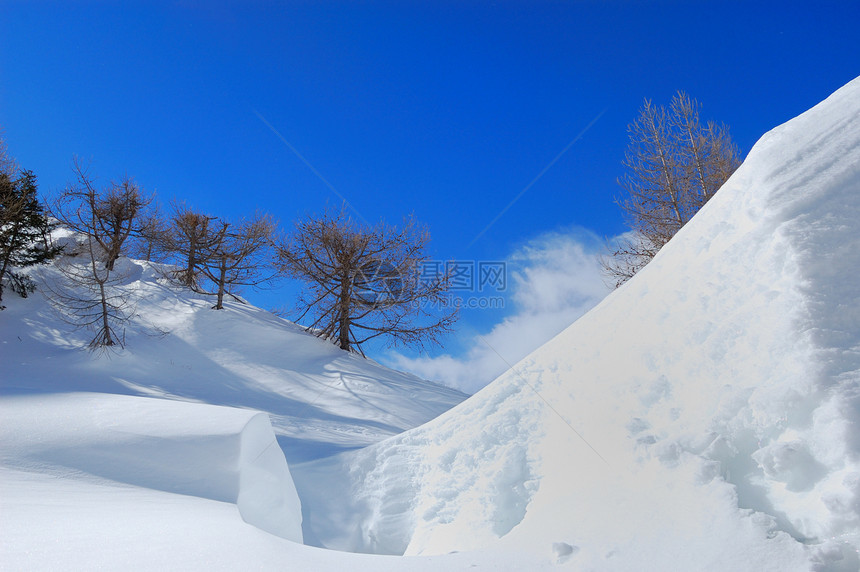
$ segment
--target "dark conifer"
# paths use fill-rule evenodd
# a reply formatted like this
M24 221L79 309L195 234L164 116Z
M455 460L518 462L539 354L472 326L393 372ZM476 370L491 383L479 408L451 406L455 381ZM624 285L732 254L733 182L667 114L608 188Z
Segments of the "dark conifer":
M7 282L14 291L24 297L34 290L34 284L29 277L13 270L47 262L59 253L60 249L51 244L49 236L51 226L43 206L38 200L36 178L32 171L24 170L13 180L11 174L6 172L0 173L0 301Z

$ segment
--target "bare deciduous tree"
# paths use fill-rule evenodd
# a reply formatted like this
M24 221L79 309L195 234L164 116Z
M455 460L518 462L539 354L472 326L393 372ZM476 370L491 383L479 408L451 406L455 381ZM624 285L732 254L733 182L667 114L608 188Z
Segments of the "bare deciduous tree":
M433 313L432 307L445 308L444 297L449 285L449 276L443 275L431 280L418 280L417 269L428 260L425 249L429 241L429 232L410 218L399 228L380 223L372 228L363 227L352 220L342 211L334 212L327 210L320 216L311 216L297 222L294 233L277 247L282 273L305 283L306 289L299 299L299 321L311 317L307 328L321 337L334 340L341 349L361 349L361 344L380 336L387 336L394 343L422 345L426 342L437 343L441 334L450 330L457 316L456 308Z
M113 272L126 240L140 229L141 216L150 199L144 197L139 187L127 175L120 183L113 183L101 191L97 190L85 167L76 159L73 164L76 180L58 198L52 206L52 213L62 225L78 233L79 240L83 242L82 259L66 258L57 266L65 278L64 284L48 285L52 294L50 300L56 309L71 323L94 330L95 334L90 343L90 349L105 348L123 344L122 327L133 315L128 298L116 285L120 279Z
M213 249L202 265L203 272L215 287L217 299L214 309L223 309L224 294L229 294L235 297L235 289L248 286L255 287L270 279L273 274L270 263L271 257L271 242L276 226L269 215L257 213L251 220L243 220L234 225L226 224L219 243Z
M119 182L114 182L101 191L96 189L92 178L80 160L75 159L72 166L77 180L63 191L52 208L52 214L66 227L74 231L85 234L104 251L104 261L108 270L112 270L115 262L122 252L123 245L132 234L140 232L143 212L152 199L144 196L143 192L130 177L126 176Z
M5 173L10 179L14 179L19 169L17 163L10 153L5 139L2 135L2 129L0 129L0 173Z
M199 289L199 276L205 266L214 255L217 248L223 240L227 230L228 225L211 216L195 211L182 203L174 202L168 237L168 250L178 256L181 269L174 271L174 276L180 283L193 289Z
M86 328L93 331L93 337L89 343L90 350L104 350L115 346L124 347L124 326L134 316L134 309L128 293L123 291L120 285L122 278L106 267L104 250L93 240L85 236L82 250L77 257L62 257L55 266L63 277L63 281L54 281L46 280L44 283L49 292L49 301L65 322L80 328Z
M159 203L154 197L147 210L142 214L139 225L139 231L130 238L129 253L132 257L145 261L166 262L169 253L170 233L169 223L164 217Z
M700 103L679 91L673 98L668 108L654 105L646 99L637 119L628 126L629 144L622 163L626 171L618 181L624 192L619 202L631 231L628 237L620 240L611 257L603 261L604 272L615 281L616 287L624 283L649 262L657 253L717 191L740 164L739 151L731 139L727 126L709 122L704 125L699 120Z

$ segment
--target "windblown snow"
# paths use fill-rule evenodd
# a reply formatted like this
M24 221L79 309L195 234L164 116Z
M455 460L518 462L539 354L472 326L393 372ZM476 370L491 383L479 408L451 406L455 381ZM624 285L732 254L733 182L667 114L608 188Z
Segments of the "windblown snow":
M860 194L860 83L858 78L809 111L764 135L725 186L644 270L574 324L470 399L345 353L260 310L239 303L216 313L207 301L172 288L146 263L127 261L128 287L140 296L138 312L149 325L130 333L128 348L107 360L75 349L83 335L56 321L42 298L11 299L0 317L0 362L3 368L0 401L0 562L11 569L120 567L209 569L430 570L484 567L505 570L860 570Z
M491 547L530 550L581 569L688 569L753 570L860 569L860 298L860 80L856 80L815 108L764 136L720 192L640 274L573 325L466 402L427 425L359 451L312 463L301 472L317 483L328 474L344 496L306 494L311 528L323 545L349 550L403 554L437 554ZM350 518L329 519L337 507L351 505Z

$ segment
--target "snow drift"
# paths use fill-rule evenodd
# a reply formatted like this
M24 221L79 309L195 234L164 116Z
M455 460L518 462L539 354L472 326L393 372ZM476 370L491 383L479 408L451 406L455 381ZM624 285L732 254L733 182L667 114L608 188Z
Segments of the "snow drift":
M348 550L402 554L439 554L492 546L497 550L528 550L579 569L689 569L754 570L860 570L860 278L860 78L804 114L764 135L725 186L643 271L581 319L473 397L431 423L365 449L302 465L295 472L300 491L327 479L344 495L307 494L305 536L319 545Z
M89 331L76 329L59 320L39 293L24 300L12 300L0 319L0 359L3 365L2 391L6 394L84 391L142 396L251 409L268 413L278 440L290 464L364 446L426 422L467 397L460 392L391 369L340 349L307 333L301 327L248 304L227 303L224 310L211 311L212 299L171 284L159 264L120 258L115 274L124 276L123 286L136 309L137 319L128 325L126 348L99 360L81 349L89 342ZM50 266L37 269L41 281L57 280L57 272Z
M2 434L0 441L0 461L5 468L101 483L105 481L234 504L245 522L283 538L301 543L301 507L289 470L266 415L238 409L117 395L79 393L49 396L22 396L3 399L0 403ZM4 508L9 511L9 503L24 506L36 500L16 495L16 499L4 499ZM4 542L13 542L7 535Z

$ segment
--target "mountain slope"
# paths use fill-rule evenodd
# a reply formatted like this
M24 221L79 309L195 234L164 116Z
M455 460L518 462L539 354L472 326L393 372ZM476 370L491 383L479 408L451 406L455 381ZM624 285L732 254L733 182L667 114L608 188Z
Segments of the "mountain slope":
M250 305L231 303L222 311L211 310L212 300L167 283L156 264L120 259L117 271L136 303L138 317L126 333L126 349L100 357L81 350L88 343L88 334L60 321L39 293L25 300L13 299L0 317L0 360L4 364L3 393L94 391L163 398L251 409L268 413L280 443L290 463L325 456L344 450L361 447L425 422L466 398L463 393L393 370L345 351L305 333L300 327ZM57 280L56 272L50 267L38 270L42 281Z
M116 270L137 314L125 333L126 348L97 355L85 351L89 334L61 321L40 292L26 299L6 296L7 309L0 313L0 526L0 561L14 569L126 567L133 560L137 569L193 568L242 569L253 563L320 559L302 549L302 508L286 461L293 463L367 445L427 421L466 397L461 393L385 367L339 349L302 331L299 327L249 305L232 303L223 311L211 310L211 300L169 284L158 265L120 258ZM33 272L44 286L60 278L53 264ZM332 567L343 568L339 557L334 556Z
M857 570L860 566L860 282L855 274L860 265L860 78L809 111L766 134L723 188L644 270L580 320L473 397L431 423L365 449L298 466L295 475L299 490L328 475L349 498L307 495L305 531L314 543L347 550L432 555L492 546L497 550L528 550L579 569L678 569ZM332 520L335 504L343 516Z

